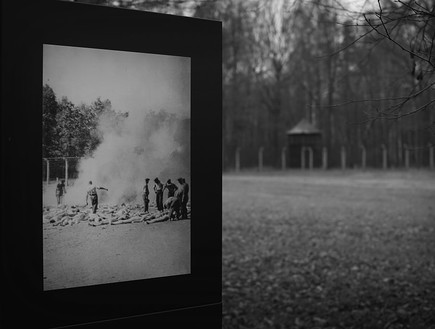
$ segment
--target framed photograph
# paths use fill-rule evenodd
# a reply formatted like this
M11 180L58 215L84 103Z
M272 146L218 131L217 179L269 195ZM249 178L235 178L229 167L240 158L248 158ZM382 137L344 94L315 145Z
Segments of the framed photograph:
M185 57L43 44L43 155L43 202L44 210L43 221L44 291L92 285L191 274L190 159L190 123L191 117L190 94L190 57Z
M8 159L2 166L4 214L2 221L2 270L11 318L18 322L17 313L29 315L37 327L46 328L114 322L139 319L143 325L166 314L177 319L195 316L195 310L209 308L219 323L221 300L221 22L58 1L45 1L36 5L30 3L17 8L9 7L8 31L14 31L3 38L5 53L2 95L3 108L13 109L1 114L8 124L3 131L4 153Z

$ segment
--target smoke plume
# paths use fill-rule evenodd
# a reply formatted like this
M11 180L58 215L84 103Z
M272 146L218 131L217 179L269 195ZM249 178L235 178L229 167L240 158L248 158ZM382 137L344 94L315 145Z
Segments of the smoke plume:
M96 185L108 188L109 192L99 191L100 203L119 204L125 202L131 202L142 203L141 193L145 182L145 178L150 178L149 186L151 202L154 198L152 189L155 176L164 184L170 178L175 184L178 177L183 177L190 183L190 119L161 110L142 113L133 113L116 123L103 116L100 119L98 129L103 141L89 158L82 159L79 164L79 175L73 186L69 187L66 197L66 204L84 204L86 196L86 190L90 180Z

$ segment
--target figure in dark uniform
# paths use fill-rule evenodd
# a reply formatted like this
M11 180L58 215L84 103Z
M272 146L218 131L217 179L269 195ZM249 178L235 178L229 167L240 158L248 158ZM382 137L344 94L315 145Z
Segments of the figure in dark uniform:
M180 200L181 216L182 219L187 219L187 204L189 200L189 186L186 182L184 178L178 178L178 182L180 183L180 192L176 194L179 200Z
M155 183L154 188L153 188L156 195L156 206L158 210L159 211L163 211L163 185L158 178L155 178L154 181Z
M65 183L64 179L63 181L62 179L61 182L57 184L56 189L56 194L57 204L58 206L62 204L64 194L66 194Z
M176 194L175 193L178 188L175 184L171 182L171 179L168 179L166 184L165 185L163 190L167 189L168 191L168 198L172 197Z
M145 184L143 188L142 195L144 203L144 212L148 212L149 206L149 189L148 184L150 179L148 178L145 179Z
M97 190L104 190L108 191L108 189L103 187L98 187L93 184L92 181L89 181L89 185L87 190L86 199L86 205L88 205L88 197L90 198L92 207L92 213L95 214L97 210L98 206L98 197Z

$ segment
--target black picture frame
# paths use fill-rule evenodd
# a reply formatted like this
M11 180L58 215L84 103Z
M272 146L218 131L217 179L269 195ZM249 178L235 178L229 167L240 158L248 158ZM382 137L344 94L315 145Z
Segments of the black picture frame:
M221 46L222 22L61 1L11 1L2 5L2 209L1 232L2 258L2 322L5 328L20 327L28 321L36 328L53 328L66 326L97 327L131 327L147 325L201 323L209 328L220 328L221 306L221 237L222 221L221 148L222 139L221 130L222 115ZM41 192L42 163L41 137L42 133L42 44L50 44L190 57L191 61L191 185L197 190L191 196L194 206L191 224L191 274L134 281L48 291L43 291Z

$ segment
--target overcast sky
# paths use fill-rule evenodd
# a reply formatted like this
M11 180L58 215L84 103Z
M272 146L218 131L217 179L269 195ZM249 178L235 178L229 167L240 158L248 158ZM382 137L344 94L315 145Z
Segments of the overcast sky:
M81 103L89 104L98 98L111 100L114 110L133 112L164 109L168 111L190 117L190 58L128 52L83 48L48 45L43 46L43 84L47 83L51 86L59 99L64 95L77 106Z

